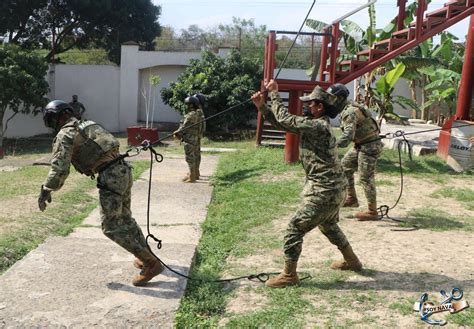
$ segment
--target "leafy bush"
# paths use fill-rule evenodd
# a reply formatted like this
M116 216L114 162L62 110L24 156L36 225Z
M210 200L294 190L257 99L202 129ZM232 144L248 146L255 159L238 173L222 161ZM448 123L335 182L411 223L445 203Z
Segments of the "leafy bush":
M170 87L161 90L161 96L164 103L172 107L180 113L184 113L185 109L184 99L189 95L199 92L206 96L206 102L204 109L206 117L219 113L242 102L245 103L226 113L207 122L207 129L211 131L225 131L246 126L249 120L256 117L256 110L250 99L251 95L259 88L259 84L262 74L262 68L257 62L242 57L238 51L233 50L228 57L223 58L210 51L204 51L200 60L192 60L189 67L179 76L177 81L170 83Z

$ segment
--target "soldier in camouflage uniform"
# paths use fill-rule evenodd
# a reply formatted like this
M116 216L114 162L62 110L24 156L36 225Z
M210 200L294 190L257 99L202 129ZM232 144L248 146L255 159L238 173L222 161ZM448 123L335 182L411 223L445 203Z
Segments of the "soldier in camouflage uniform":
M43 117L46 126L54 129L57 134L53 143L53 152L51 162L51 168L41 190L38 200L39 210L44 211L46 207L46 201L51 202L51 192L59 190L63 185L69 173L71 163L79 173L92 177L98 175L97 184L101 209L102 231L106 236L131 253L135 255L134 266L141 268L141 273L133 278L132 283L138 286L144 285L155 276L163 271L163 266L157 258L152 254L147 245L143 233L131 215L131 196L132 178L131 167L119 153L119 143L110 133L93 121L78 121L73 115L73 110L69 104L59 100L55 100L49 103L43 110Z
M82 103L78 101L78 97L77 95L73 95L72 97L72 101L68 104L72 107L73 111L73 116L80 120L81 120L84 113L86 109Z
M284 239L285 268L277 277L267 280L266 285L273 288L284 287L295 284L299 282L296 270L298 260L302 250L303 236L316 227L342 252L345 260L332 262L331 268L342 270L360 270L362 265L352 249L346 237L338 225L339 215L339 210L345 198L347 185L337 153L336 140L331 130L329 118L337 115L337 109L333 105L336 98L317 86L309 96L300 97L302 101L309 102L310 116L303 117L289 114L287 108L283 105L278 93L278 85L273 79L265 85L271 99L271 109L266 107L264 94L260 92L255 93L251 98L259 111L274 125L289 132L301 134L300 158L307 177L302 194L303 199L301 204L289 223Z
M183 182L188 183L195 183L200 177L200 172L199 168L201 160L201 150L200 148L202 136L205 128L203 120L204 120L204 116L200 98L196 95L186 97L185 102L187 105L187 112L181 121L178 129L174 133L175 136L182 141L184 145L185 157L189 170L188 174L183 178ZM202 97L202 103L204 100Z
M356 213L356 218L361 221L374 220L378 219L376 195L375 176L375 171L377 160L382 152L383 144L380 140L379 135L380 130L375 120L373 119L369 110L363 106L354 102L347 101L349 92L345 86L341 84L336 84L328 88L328 92L338 97L338 106L342 108L341 119L341 128L343 133L337 142L338 147L347 147L352 141L355 145L343 156L342 163L344 173L348 181L348 195L343 207L358 207L359 205L354 184L354 172L359 170L360 179L368 204L368 210L363 212Z

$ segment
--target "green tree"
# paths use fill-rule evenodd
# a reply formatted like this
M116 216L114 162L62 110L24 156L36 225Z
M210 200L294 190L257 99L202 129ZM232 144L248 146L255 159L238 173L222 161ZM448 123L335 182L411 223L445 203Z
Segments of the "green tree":
M17 44L24 48L41 48L50 50L46 57L48 61L55 55L73 48L80 48L101 47L107 50L109 59L119 64L121 43L132 40L137 42L147 50L153 49L153 40L160 32L161 27L157 21L161 11L161 7L153 5L152 0L138 0L134 1L122 0L96 0L92 1L66 0L3 0L0 4L0 11L2 15L0 22L0 34L6 34L10 43ZM4 16L3 13L10 13Z
M431 110L433 110L433 120L438 121L439 119L440 107L443 103L448 105L448 109L455 108L456 101L455 96L459 86L459 81L458 77L462 71L464 51L464 44L454 42L458 39L449 32L444 31L441 34L439 43L435 45L433 39L429 39L420 44L403 55L396 58L393 62L402 62L407 68L402 78L408 79L410 88L412 100L417 103L416 94L416 87L419 87L421 91L421 117L424 121L429 119ZM446 101L439 102L433 98L443 97L448 95ZM412 116L417 118L417 113L413 112ZM440 73L434 73L439 69Z
M17 113L29 113L45 105L47 100L44 96L48 91L48 85L45 79L46 72L48 67L46 62L40 57L31 52L26 52L21 50L14 46L5 46L0 48L0 150L3 150L3 137L7 127L8 121L12 119ZM6 127L4 130L4 116L8 108L14 113L6 121Z
M162 89L161 96L164 103L172 107L179 112L183 114L186 108L184 100L188 95L200 92L206 96L206 103L204 110L206 117L216 114L250 98L253 92L259 88L260 79L262 74L261 69L257 62L244 58L238 51L233 50L228 57L222 58L210 51L203 51L201 59L192 60L189 67L179 76L176 82L170 83L170 87ZM240 107L223 115L210 120L207 124L208 131L225 131L246 125L249 119L256 117L256 112L251 102L247 102Z

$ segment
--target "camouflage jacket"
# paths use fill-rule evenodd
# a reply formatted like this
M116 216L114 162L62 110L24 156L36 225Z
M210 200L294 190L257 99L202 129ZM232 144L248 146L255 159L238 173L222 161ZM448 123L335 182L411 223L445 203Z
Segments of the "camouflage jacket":
M358 143L368 142L377 139L380 131L378 125L372 117L370 111L363 106L354 102L348 102L343 110L341 114L341 129L343 132L342 136L338 139L337 143L338 147L347 147L352 141L357 144Z
M289 132L301 134L300 153L300 158L308 180L312 181L313 185L318 187L318 190L341 190L345 188L346 182L338 156L336 144L336 139L332 131L329 119L326 115L317 119L289 114L287 108L283 105L277 91L270 92L271 102L271 109L265 106L261 107L259 110L273 125Z
M73 109L73 114L76 118L80 118L83 114L85 112L85 108L83 104L82 103L77 101L78 102L71 102L69 103L70 105Z
M202 110L194 110L196 111L191 111L185 114L183 118L180 123L178 131L185 129L182 133L181 138L183 142L191 144L197 144L201 138L204 128L204 124L196 124L204 119L204 114L203 116ZM193 125L195 126L188 128L186 128Z
M45 189L52 191L59 190L63 185L70 172L70 165L73 164L77 171L88 175L96 173L96 169L102 165L118 156L119 143L113 136L102 128L92 131L92 134L99 130L99 133L103 131L103 136L97 136L101 147L100 154L92 154L86 150L86 136L81 135L80 125L98 126L95 122L89 121L80 121L72 116L64 125L57 134L53 142L53 146L50 171L43 185ZM88 168L88 172L84 172L84 168ZM96 148L100 147L97 144Z

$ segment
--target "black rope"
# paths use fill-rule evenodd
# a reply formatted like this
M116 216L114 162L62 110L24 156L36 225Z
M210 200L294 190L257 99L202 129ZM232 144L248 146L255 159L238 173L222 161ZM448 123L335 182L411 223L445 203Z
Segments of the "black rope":
M150 150L150 165L148 186L147 209L147 230L146 243L149 250L158 260L165 267L172 272L181 277L194 281L220 283L247 279L252 281L257 280L263 283L267 281L271 275L279 274L281 272L265 272L230 278L225 279L209 280L194 278L174 270L161 260L153 251L148 242L149 237L157 243L157 249L162 249L162 241L153 235L150 230L150 213L151 195L152 177L153 163L154 159L158 163L163 161L163 155L155 151L153 147L159 145L160 142L173 136L173 133L152 143L146 139L140 147L135 148L137 155L142 150ZM182 129L181 132L191 128L215 117L224 114L250 101L250 98L225 110L208 117L203 120ZM275 80L277 78L291 51L304 25L304 23L309 15L316 1L314 0L294 40L292 45L289 49L286 56L281 65L280 69L275 77ZM302 281L312 277L310 274L304 272L304 276L299 280ZM124 157L132 156L128 153L131 149L124 154Z
M153 162L154 160L159 163L163 161L163 155L157 152L153 148L148 141L145 141L142 146L142 150L150 150L150 170L148 184L147 213L147 230L146 243L149 250L165 268L179 276L189 280L213 283L220 283L236 281L246 279L253 281L257 280L258 281L264 283L268 280L270 276L279 274L281 272L265 272L224 279L208 280L191 277L175 270L169 266L154 253L148 241L149 238L153 239L157 244L157 249L162 249L162 241L153 235L150 230L150 214L151 194L152 178ZM310 274L304 272L304 276L299 280L302 281L311 278Z
M381 220L384 218L399 222L404 222L393 218L388 215L389 211L395 208L398 204L401 198L403 193L404 183L403 169L402 158L402 145L406 145L408 149L408 153L410 161L412 161L412 149L410 144L408 140L407 140L403 131L397 131L396 134L402 136L403 140L399 142L397 147L398 149L398 158L400 173L400 188L399 195L396 201L393 206L382 205L377 208L378 215L378 219Z
M445 128L443 127L423 130L412 132L407 133L402 130L399 130L393 133L388 133L381 135L376 139L366 142L358 144L360 146L384 139L400 137L404 138L399 143L397 147L398 151L398 158L400 173L400 190L399 195L396 201L393 206L382 205L377 208L378 218L380 220L386 218L393 221L403 223L407 223L405 221L388 216L389 211L395 208L398 204L401 198L403 193L404 183L403 168L401 152L403 145L406 145L408 149L408 154L410 161L413 161L412 156L412 149L411 145L405 136L418 134L428 132L444 130L474 125L474 124L470 123L466 123L468 124L458 125L454 127ZM409 230L418 229L418 225L414 225L413 229L407 229ZM401 231L396 229L391 229L394 231Z
M288 50L281 64L277 73L273 79L276 80L278 77L286 62L288 57L292 50L299 36L304 25L316 2L316 0L313 0L313 2L307 13L303 22L294 39L292 44ZM203 120L199 121L180 130L180 132L184 131L201 124L215 117L222 115L235 109L253 100L250 98L222 111L208 117ZM159 145L162 141L167 139L173 137L174 134L170 134L153 142L149 145L152 147Z

